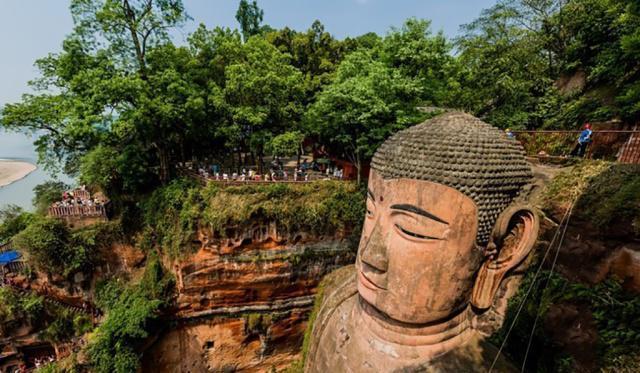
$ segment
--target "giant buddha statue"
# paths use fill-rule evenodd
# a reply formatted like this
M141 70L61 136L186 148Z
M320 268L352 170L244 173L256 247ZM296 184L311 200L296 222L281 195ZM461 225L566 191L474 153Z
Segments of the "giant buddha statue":
M449 112L397 133L384 143L373 157L368 185L366 216L355 266L345 270L331 287L327 288L313 326L305 368L305 372L385 372L408 371L451 372L487 371L498 351L476 329L478 317L489 309L506 274L521 264L533 247L538 231L538 218L533 210L520 202L522 193L533 176L521 146L501 131L468 114L457 112ZM509 362L498 356L495 371L510 371Z

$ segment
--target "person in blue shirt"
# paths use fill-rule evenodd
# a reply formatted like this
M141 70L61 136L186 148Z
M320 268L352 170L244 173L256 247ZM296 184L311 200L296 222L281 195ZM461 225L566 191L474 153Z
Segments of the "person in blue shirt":
M572 149L571 156L585 157L584 155L588 146L592 141L592 134L591 125L587 122L584 126L584 130L580 134L577 143L573 150Z
M515 139L516 137L514 133L509 129L511 128L507 128L505 131L506 136L511 139Z

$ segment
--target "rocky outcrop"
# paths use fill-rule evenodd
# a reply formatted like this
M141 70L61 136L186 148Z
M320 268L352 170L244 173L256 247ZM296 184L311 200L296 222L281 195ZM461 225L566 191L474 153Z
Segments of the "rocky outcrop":
M176 309L167 318L168 324L146 351L143 358L144 371L184 372L231 371L241 370L260 371L285 368L298 358L307 321L318 284L325 274L337 268L353 262L355 255L355 244L347 238L347 232L337 232L332 236L320 236L305 232L286 234L279 231L276 223L263 223L244 229L229 228L225 237L218 236L206 228L200 228L196 235L197 252L172 265L177 279Z

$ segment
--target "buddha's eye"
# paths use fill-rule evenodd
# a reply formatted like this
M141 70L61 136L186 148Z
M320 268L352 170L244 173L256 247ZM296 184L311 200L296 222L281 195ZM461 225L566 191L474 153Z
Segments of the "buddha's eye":
M442 240L446 239L446 235L447 225L426 217L411 212L399 211L394 211L391 216L395 230L399 235L408 240L415 241L427 241Z
M366 207L366 215L368 218L372 218L374 216L375 212L375 205L371 198L367 198Z
M414 232L407 229L406 229L399 224L396 223L395 226L401 233L407 236L408 236L422 240L441 240L442 238L435 237L427 235Z

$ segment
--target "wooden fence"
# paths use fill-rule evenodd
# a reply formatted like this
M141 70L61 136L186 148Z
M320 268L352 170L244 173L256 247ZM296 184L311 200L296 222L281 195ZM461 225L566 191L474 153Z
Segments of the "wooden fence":
M640 163L640 130L603 130L601 131L594 131L592 135L592 141L589 145L585 157L596 159L602 159L627 163ZM513 131L516 137L522 144L527 154L531 156L541 156L560 157L569 156L576 144L581 131L545 130L537 131Z

